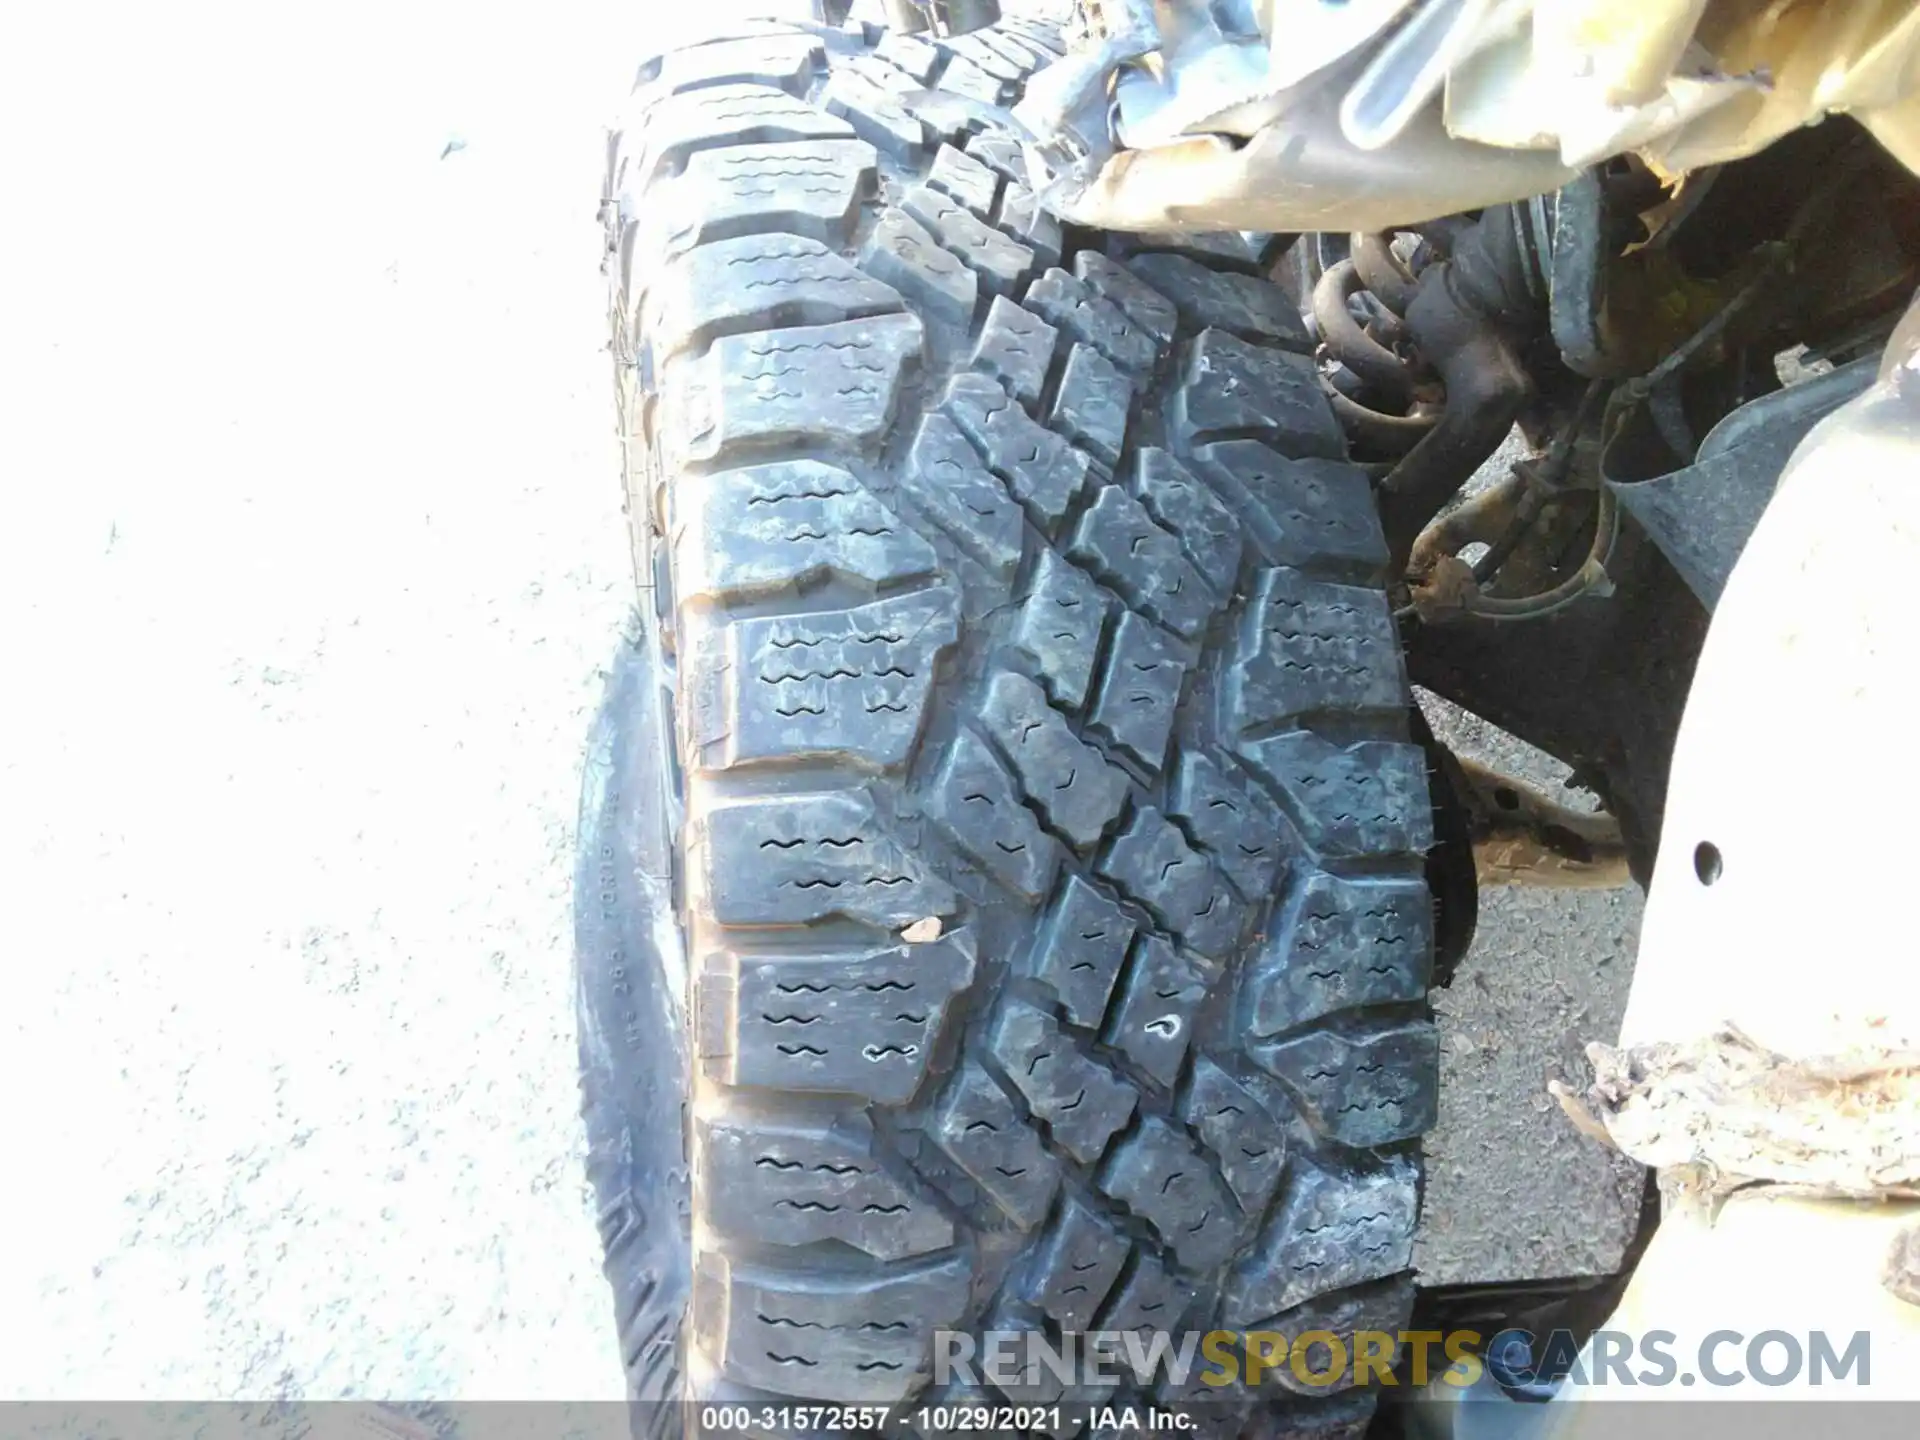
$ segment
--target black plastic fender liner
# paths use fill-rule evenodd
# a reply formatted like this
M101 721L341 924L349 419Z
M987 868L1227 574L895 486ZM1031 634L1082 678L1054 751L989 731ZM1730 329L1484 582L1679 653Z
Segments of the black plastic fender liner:
M1715 608L1733 568L1766 507L1790 455L1816 424L1872 384L1880 358L1872 355L1751 401L1723 418L1705 438L1692 465L1647 479L1634 476L1633 450L1646 446L1648 423L1629 427L1610 444L1603 465L1605 481L1632 518L1643 528L1710 612Z

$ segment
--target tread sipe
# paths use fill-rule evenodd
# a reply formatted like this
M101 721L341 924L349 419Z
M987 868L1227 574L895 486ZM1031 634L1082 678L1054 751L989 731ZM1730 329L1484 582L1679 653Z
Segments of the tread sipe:
M1238 253L1066 232L1037 206L1000 110L1061 46L1052 29L1023 19L952 41L787 20L756 20L648 62L611 151L605 207L633 526L656 673L636 687L672 713L660 763L677 832L668 883L683 940L684 1120L690 1188L683 1324L665 1323L641 1232L664 1234L626 1165L683 1118L603 1076L659 1060L670 1040L614 1006L606 956L583 957L583 1030L609 1049L588 1078L590 1140L634 1395L890 1402L929 1398L935 1330L1396 1329L1408 1314L1420 1135L1435 1119L1436 1040L1425 1000L1434 930L1422 859L1431 842L1425 759L1406 728L1409 690L1383 585L1387 556L1367 485L1318 390L1298 316ZM1369 1395L1301 1389L1287 1370L1209 1397L1233 1429L1260 1407L1268 1432L1343 1433L1366 1423Z

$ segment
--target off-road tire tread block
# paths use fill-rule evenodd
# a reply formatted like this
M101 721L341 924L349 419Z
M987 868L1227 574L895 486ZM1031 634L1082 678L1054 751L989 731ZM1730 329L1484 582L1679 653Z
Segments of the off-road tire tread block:
M1410 1144L1433 1115L1434 1045L1423 1002L1432 927L1423 882L1425 780L1405 731L1406 682L1379 587L1385 556L1364 475L1348 464L1281 291L1165 246L1077 251L1032 197L1010 129L974 132L902 100L927 82L998 103L1064 47L1050 26L1015 20L953 41L888 34L862 55L857 36L762 23L649 63L610 166L607 220L641 552L665 549L678 664L674 692L694 1087L687 1116L698 1249L683 1368L693 1386L836 1400L901 1400L925 1392L933 1331L941 1326L1132 1330L1241 1317L1352 1326L1400 1304L1419 1176ZM1311 1434L1343 1424L1357 1401L1241 1393ZM660 1327L622 1337L633 1368Z

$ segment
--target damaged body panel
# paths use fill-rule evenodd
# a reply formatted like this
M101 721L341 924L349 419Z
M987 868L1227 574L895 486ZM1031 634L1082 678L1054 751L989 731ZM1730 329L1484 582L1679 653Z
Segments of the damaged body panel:
M1376 0L1332 6L1313 0L1092 0L1083 37L1069 56L1037 79L1017 114L1037 142L1030 154L1058 214L1083 225L1126 230L1378 230L1552 191L1593 163L1631 152L1667 179L1743 157L1830 113L1850 113L1909 169L1920 169L1920 14L1893 0L1760 5L1729 0L1565 0Z

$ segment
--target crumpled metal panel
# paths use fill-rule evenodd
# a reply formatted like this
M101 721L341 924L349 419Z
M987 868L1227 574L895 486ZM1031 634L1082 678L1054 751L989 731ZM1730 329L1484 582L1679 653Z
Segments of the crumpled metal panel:
M1080 224L1129 229L1373 230L1538 194L1592 163L1632 151L1665 176L1741 157L1830 112L1853 113L1902 163L1920 173L1920 7L1911 0L1351 0L1335 6L1319 0L1088 0L1088 39L1037 84L1020 116L1038 142L1030 155L1057 211Z
M1100 228L1129 231L1373 231L1556 189L1574 176L1550 152L1508 152L1452 141L1432 115L1420 117L1391 148L1365 152L1344 138L1334 114L1337 96L1322 95L1242 142L1211 133L1151 148L1118 152L1085 177L1072 177L1048 190L1048 203L1066 220Z
M1445 100L1446 127L1457 137L1507 147L1556 146L1568 164L1583 165L1635 150L1657 170L1670 176L1749 155L1788 132L1833 112L1852 113L1910 168L1920 169L1920 134L1910 102L1920 78L1920 10L1907 0L1810 0L1762 5L1724 0L1564 0L1535 6L1528 22L1482 50L1448 76Z

